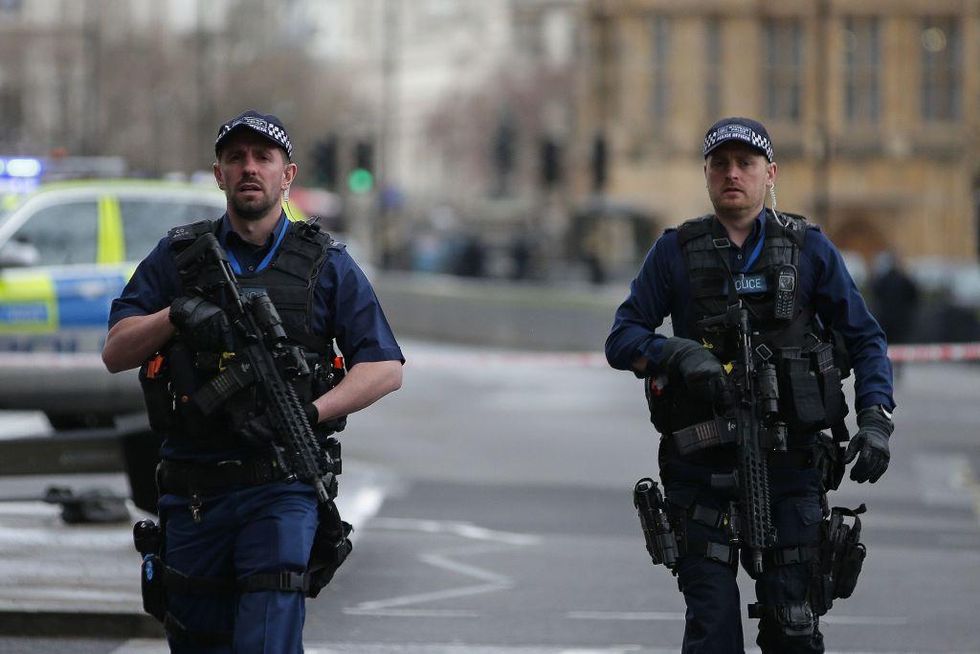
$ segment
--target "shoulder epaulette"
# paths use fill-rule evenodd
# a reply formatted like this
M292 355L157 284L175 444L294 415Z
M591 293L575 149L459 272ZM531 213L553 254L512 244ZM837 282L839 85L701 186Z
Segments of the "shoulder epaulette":
M206 233L215 231L215 223L218 221L208 220L203 220L194 223L175 227L168 231L168 237L172 244L182 241L192 241Z
M343 249L346 245L334 239L329 233L322 230L317 220L317 217L312 217L308 220L304 221L296 221L291 224L295 228L298 236L305 240L316 243L323 249Z
M677 229L679 242L683 245L693 239L711 233L713 215L707 214L696 218L688 220L681 224Z

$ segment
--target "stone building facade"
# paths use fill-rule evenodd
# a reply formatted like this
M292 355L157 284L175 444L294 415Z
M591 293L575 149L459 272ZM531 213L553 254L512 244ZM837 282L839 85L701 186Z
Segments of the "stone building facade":
M744 115L759 118L768 127L776 147L778 208L804 214L821 225L841 246L867 256L892 247L905 257L930 256L976 260L980 243L980 8L978 0L784 0L776 4L759 0L591 0L586 7L578 130L577 195L591 193L589 147L600 134L609 152L604 196L645 208L660 228L709 211L699 149L706 127L723 115Z

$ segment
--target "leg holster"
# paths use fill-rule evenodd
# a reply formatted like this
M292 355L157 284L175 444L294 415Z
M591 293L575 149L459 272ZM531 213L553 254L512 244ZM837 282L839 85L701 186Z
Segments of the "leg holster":
M284 571L267 573L260 573L236 580L224 577L207 577L189 576L166 565L162 557L163 549L163 530L150 520L143 520L134 525L134 544L144 559L141 568L141 589L144 611L161 622L169 635L174 639L204 646L228 644L232 643L232 631L191 631L167 610L167 593L192 594L229 594L264 591L299 592L309 594L311 587L311 574L307 572Z
M819 560L816 566L810 593L814 610L817 615L824 615L831 607L834 599L842 599L850 597L854 590L867 553L865 545L859 542L861 534L861 522L858 516L866 511L866 506L863 504L854 510L836 506L831 510L830 515L821 525L821 539ZM847 524L845 517L853 518L852 524Z
M318 506L319 522L311 552L307 571L308 585L304 592L311 598L316 598L321 590L329 583L337 570L352 551L353 545L349 537L353 529L352 525L342 520L333 501L322 503Z

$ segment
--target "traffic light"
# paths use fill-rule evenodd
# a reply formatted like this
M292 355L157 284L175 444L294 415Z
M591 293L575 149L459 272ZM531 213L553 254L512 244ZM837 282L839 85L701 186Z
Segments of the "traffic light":
M336 135L331 135L315 143L313 151L314 176L317 183L331 190L336 190L339 182L339 176L338 153L339 141Z
M593 191L598 193L604 190L607 182L607 174L608 160L606 140L604 134L600 132L595 135L593 143L591 160Z
M500 118L491 143L491 154L495 176L494 180L495 186L493 193L498 196L509 196L512 175L516 166L517 140L518 136L515 123L509 113L504 113Z
M540 143L540 183L542 187L548 189L553 188L561 182L562 175L561 156L561 146L554 140L550 138L543 138Z
M355 146L354 155L354 167L348 177L348 187L351 192L356 193L366 193L371 191L374 186L373 147L371 143L367 141L358 141Z

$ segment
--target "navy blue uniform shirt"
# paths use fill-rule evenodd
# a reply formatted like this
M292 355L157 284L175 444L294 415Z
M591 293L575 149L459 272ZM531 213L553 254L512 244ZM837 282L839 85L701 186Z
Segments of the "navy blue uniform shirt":
M886 353L887 346L884 334L867 307L847 269L839 251L817 227L808 225L800 253L798 271L798 301L801 306L813 306L822 324L831 326L841 334L850 357L855 376L856 410L879 404L890 410L894 408L891 365ZM629 295L617 310L613 326L605 346L607 360L613 368L633 371L632 363L643 356L655 367L659 365L665 336L656 332L667 316L671 317L674 336L689 338L689 312L693 303L685 260L675 230L669 230L662 235L648 253L637 276L631 283ZM731 246L731 268L733 272L747 270L757 257L764 234L764 211L757 220L750 235L740 248Z
M349 368L359 363L393 360L404 362L404 358L372 287L363 272L343 247L331 251L322 264L312 302L311 329L316 334L333 334ZM148 315L167 307L182 293L179 277L169 244L169 238L165 236L140 264L118 298L113 301L109 317L109 328L124 318L137 315ZM290 224L284 213L264 246L256 246L241 239L232 229L227 215L223 216L218 236L240 280L246 281L250 275L261 271L273 258L277 248ZM171 443L164 445L164 455L176 455Z

